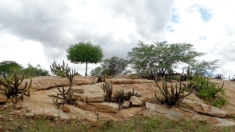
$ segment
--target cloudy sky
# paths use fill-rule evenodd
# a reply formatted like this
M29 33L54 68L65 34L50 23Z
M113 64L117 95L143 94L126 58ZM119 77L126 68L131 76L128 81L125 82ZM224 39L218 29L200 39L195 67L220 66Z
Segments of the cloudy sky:
M216 72L221 73L226 77L231 76L235 74L235 18L233 13L235 12L235 1L231 0L67 0L11 0L0 0L0 62L6 60L16 61L26 67L29 62L34 66L40 64L43 69L50 70L49 66L55 61L61 64L63 60L73 69L84 75L85 73L85 64L73 64L68 61L66 57L66 49L72 44L82 41L91 41L93 44L101 46L105 54L104 58L109 58L113 56L117 56L122 58L126 58L128 52L133 48L137 46L139 40L143 41L146 43L165 41L172 43L184 42L193 44L195 49L200 52L208 53L200 59L209 60L219 59L219 67ZM93 64L88 64L88 72L97 66Z

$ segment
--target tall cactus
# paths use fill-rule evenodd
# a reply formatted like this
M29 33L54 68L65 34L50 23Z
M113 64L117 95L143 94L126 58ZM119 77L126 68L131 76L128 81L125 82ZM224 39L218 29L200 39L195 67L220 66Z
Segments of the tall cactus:
M105 101L110 102L111 102L112 94L113 90L113 86L112 83L108 83L106 82L101 86L101 90L102 88L103 90L106 94L106 96Z
M61 89L56 85L58 84L55 84L57 88L60 93L58 94L57 94L56 98L53 99L53 101L56 106L56 108L59 108L60 102L59 104L57 99L63 99L63 104L74 104L73 95L73 90L71 89L72 85L69 85L71 86L67 89L69 90L65 90L63 86L62 85L62 89Z
M11 99L11 100L13 103L17 103L18 101L18 93L19 95L19 99L23 100L23 97L24 95L30 97L30 93L29 89L30 89L32 83L32 79L30 79L29 87L27 82L26 82L24 87L21 89L19 89L19 87L23 81L24 77L24 73L20 79L19 76L18 76L16 71L14 71L14 82L12 82L9 80L7 78L5 74L6 73L2 73L3 76L6 82L7 83L5 83L0 80L0 81L4 86L4 88L1 88L0 86L0 90L4 91L6 96Z
M51 66L50 64L50 67L52 74L63 77L66 77L67 73L68 75L70 71L70 67L69 69L68 64L66 66L63 60L63 65L56 64L55 60L54 62Z
M159 98L156 93L156 90L155 92L155 96L158 101L162 104L168 105L166 106L169 108L170 108L175 105L179 103L179 102L183 100L183 98L191 94L193 90L193 86L190 87L190 90L188 94L184 95L185 88L181 86L183 85L182 84L180 81L180 85L179 89L177 83L174 88L172 84L171 85L170 92L168 89L167 84L165 80L162 80L162 88L158 85L157 81L155 81L157 86L158 87L160 91L163 96L162 98Z

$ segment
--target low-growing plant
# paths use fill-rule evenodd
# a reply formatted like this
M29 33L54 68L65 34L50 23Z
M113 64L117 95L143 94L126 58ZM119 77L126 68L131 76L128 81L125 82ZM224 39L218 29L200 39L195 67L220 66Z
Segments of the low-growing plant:
M60 108L58 107L62 104L72 104L73 106L74 102L74 101L72 97L73 95L73 90L71 88L72 85L70 85L67 91L66 91L62 85L61 89L62 88L61 90L60 87L57 86L57 83L56 86L58 90L60 93L59 93L55 96L57 97L53 99L53 101L56 106L56 108ZM62 99L64 101L62 102L58 102L58 99Z
M17 103L18 101L18 97L19 95L19 99L23 100L24 99L24 95L30 97L30 93L29 89L30 89L32 83L32 79L30 79L30 81L29 86L27 82L25 82L25 84L23 88L18 87L22 84L22 83L24 79L24 73L20 78L16 71L14 73L14 77L13 82L7 79L6 75L4 74L6 73L2 73L2 75L5 80L5 82L4 82L0 80L0 84L1 82L4 86L2 89L0 86L0 90L4 91L4 92L8 99L9 97L13 103Z
M66 76L69 80L71 85L72 85L74 76L75 76L76 71L74 70L70 71L72 72L66 73Z
M55 60L54 62L51 66L50 64L50 68L52 73L53 74L57 76L66 77L67 73L68 75L70 71L70 68L69 68L67 63L66 67L64 62L63 60L63 65L56 64Z
M193 86L190 86L190 90L188 94L184 95L185 88L181 85L183 85L181 81L179 84L179 88L178 89L178 84L176 83L174 88L172 82L171 85L170 90L168 89L166 81L163 78L162 80L162 87L159 86L157 81L155 79L155 82L160 91L162 95L162 97L158 97L156 91L155 92L155 97L161 104L165 104L168 108L170 108L175 105L182 101L184 97L185 97L191 94L193 90Z
M205 77L202 76L198 77L200 76L196 76L192 81L194 84L194 89L198 92L198 96L202 98L204 98L211 97L216 98L217 93L222 92L223 92L223 88L222 90L224 83L224 81L221 87L218 86L217 88L216 85L214 83L210 82L209 83L209 79Z

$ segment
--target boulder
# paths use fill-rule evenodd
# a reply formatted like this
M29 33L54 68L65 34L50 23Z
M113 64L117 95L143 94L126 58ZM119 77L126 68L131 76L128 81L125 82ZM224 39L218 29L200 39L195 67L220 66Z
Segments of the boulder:
M124 101L122 105L122 108L125 109L132 107L131 106L131 102L129 101Z
M32 78L32 82L31 87L33 89L40 90L44 90L56 87L55 83L56 84L59 86L69 86L70 84L69 79L66 77L63 78L58 76L40 76L42 77L38 77ZM73 81L73 85L87 85L97 83L98 79L97 77L81 76L74 76ZM25 79L21 85L20 84L20 88L23 88L25 86L25 82L30 82L30 79Z
M131 103L132 101L132 106L142 106L143 104L143 102L138 99L139 98L135 96L131 96L130 101Z
M181 102L186 104L190 107L197 112L208 115L217 117L226 118L228 116L227 112L223 110L216 107L212 106L199 102L192 101L187 99L185 99Z
M80 101L87 102L88 100L89 103L94 102L103 102L104 100L104 96L107 94L103 93L90 93L80 94L74 93L73 96L74 99Z

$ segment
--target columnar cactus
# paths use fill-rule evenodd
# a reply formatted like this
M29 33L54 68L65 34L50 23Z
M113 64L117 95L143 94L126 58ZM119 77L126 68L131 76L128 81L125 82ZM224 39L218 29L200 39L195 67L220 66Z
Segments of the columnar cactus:
M59 105L62 103L58 103L58 100L56 99L63 99L62 105L63 104L74 104L74 101L72 97L73 95L73 90L71 88L72 85L70 85L69 89L66 91L63 86L61 90L57 85L56 83L55 86L56 84L58 91L61 93L57 94L57 95L55 99L53 99L53 101L56 106L56 108L59 108Z
M106 94L106 96L105 101L110 102L111 102L111 98L113 90L113 86L112 83L108 83L106 82L101 86L101 90L102 88L103 90Z
M70 71L70 68L69 68L67 63L66 67L64 62L63 60L63 65L56 64L55 60L54 62L51 66L50 64L50 67L52 74L63 77L66 77L67 73L68 75Z
M0 90L4 91L6 96L11 99L11 100L13 103L17 103L18 101L18 95L19 93L19 97L22 101L24 95L30 97L30 92L29 90L31 86L32 81L30 78L30 81L29 86L27 82L26 82L24 87L21 90L19 87L23 81L24 77L24 73L21 78L22 79L19 79L19 75L18 77L16 70L14 73L14 82L12 82L9 80L7 78L5 74L6 73L2 73L3 76L6 82L6 83L0 80L0 81L4 86L4 88L1 88L0 86Z
M157 81L155 81L157 86L158 87L160 91L163 96L162 98L159 98L156 93L156 90L155 92L155 96L158 101L162 104L168 105L166 106L169 108L170 108L175 105L179 103L179 102L183 100L183 98L191 94L193 90L193 86L190 87L190 90L188 94L184 95L185 88L181 86L183 85L182 84L180 81L180 85L179 89L177 83L174 88L172 84L171 85L170 89L169 91L166 83L165 80L162 80L162 88L158 85Z

